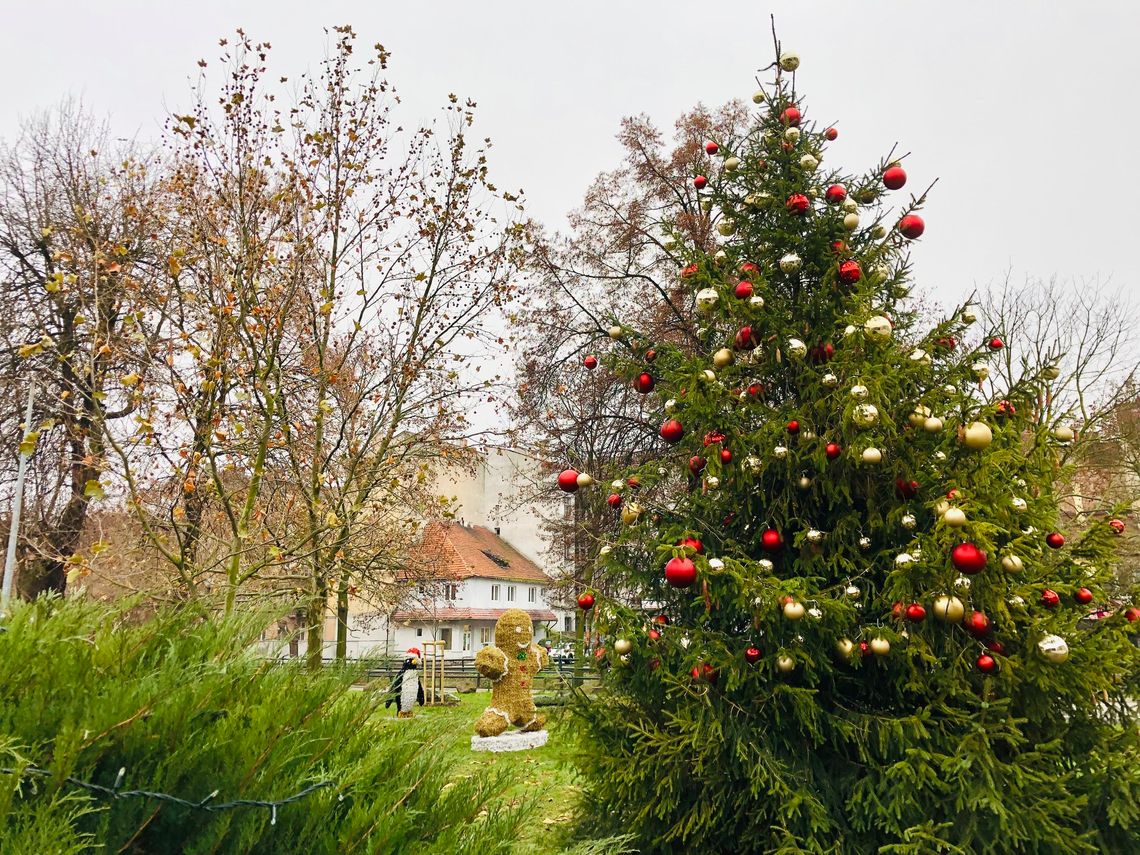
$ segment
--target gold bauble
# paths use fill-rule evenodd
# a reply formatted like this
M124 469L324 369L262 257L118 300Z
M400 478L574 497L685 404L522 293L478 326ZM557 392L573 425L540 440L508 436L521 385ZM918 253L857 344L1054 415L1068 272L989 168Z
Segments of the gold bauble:
M1024 569L1024 565L1020 557L1013 555L1002 556L1001 565L1005 571L1012 573L1019 573Z
M609 328L608 334L611 339L619 339L622 337L623 333L622 327L618 325L614 325Z
M871 464L877 464L881 462L882 458L882 453L877 447L869 447L864 449L861 455L861 458L864 463Z
M624 524L631 525L638 520L642 512L641 506L635 502L628 502L622 506L621 517Z
M804 616L805 612L805 608L802 603L793 600L786 603L783 608L783 613L786 618L793 621L801 620Z
M966 447L972 450L982 450L988 447L992 443L993 437L991 429L983 423L975 421L965 427L960 433L960 440Z
M580 473L576 480L577 486L580 488L588 488L594 484L594 479L588 473Z
M882 656L887 655L890 651L890 643L886 638L880 637L876 637L869 642L869 646L872 652L876 655Z
M632 642L626 638L620 638L615 641L614 646L614 650L619 654L623 655L629 653L632 648Z
M714 353L713 358L714 365L718 368L724 368L733 363L733 352L728 348L721 348Z
M1053 430L1053 436L1059 441L1067 443L1072 441L1075 437L1075 432L1070 426L1060 425Z
M936 619L946 623L959 623L965 615L965 607L962 601L954 596L943 595L936 598L933 604L933 613Z
M1053 635L1048 635L1041 639L1037 645L1038 649L1044 657L1051 663L1058 664L1065 662L1069 657L1069 648L1066 641L1059 636Z
M837 641L835 646L837 654L841 657L849 660L854 654L856 647L855 643L850 638L842 638Z
M929 433L939 433L943 428L944 424L942 419L934 416L924 419L922 426L925 431Z
M923 405L918 405L911 413L908 418L911 425L916 428L924 426L926 421L930 419L931 415L931 409Z
M796 665L795 660L788 656L784 655L779 655L776 660L776 668L781 673L790 673L795 670Z
M954 507L949 507L942 515L942 520L948 525L953 528L959 528L966 524L967 519L965 514L960 508Z

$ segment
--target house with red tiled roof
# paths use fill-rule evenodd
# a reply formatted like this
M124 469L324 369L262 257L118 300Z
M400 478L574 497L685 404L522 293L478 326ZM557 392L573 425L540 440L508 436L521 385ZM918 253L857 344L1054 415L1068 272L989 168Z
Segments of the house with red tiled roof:
M357 650L396 654L429 641L442 641L446 659L471 658L483 647L493 643L495 622L507 608L521 608L532 617L538 639L557 621L545 598L551 579L535 564L489 527L452 521L437 521L427 524L421 542L409 553L407 565L395 580L407 589L395 610L387 614L356 615L350 631Z

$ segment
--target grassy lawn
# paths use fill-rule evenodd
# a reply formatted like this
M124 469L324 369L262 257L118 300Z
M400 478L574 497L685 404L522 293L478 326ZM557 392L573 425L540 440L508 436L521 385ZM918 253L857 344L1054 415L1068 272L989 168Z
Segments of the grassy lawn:
M504 792L504 796L511 804L524 805L529 802L536 804L536 819L530 824L519 851L528 853L565 852L580 791L576 783L572 759L573 747L564 724L567 713L561 707L544 707L541 711L548 715L549 742L541 748L526 751L497 753L471 751L469 745L473 724L489 702L491 693L485 691L461 696L460 706L418 708L412 722L397 722L387 719L385 726L427 728L453 749L456 757L454 773L456 779L504 771L514 781Z

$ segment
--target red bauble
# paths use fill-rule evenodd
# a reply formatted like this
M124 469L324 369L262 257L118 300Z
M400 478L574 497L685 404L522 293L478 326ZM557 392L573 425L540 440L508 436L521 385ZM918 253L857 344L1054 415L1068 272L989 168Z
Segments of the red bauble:
M680 276L683 280L695 275L699 269L698 264L694 263L687 266L681 270Z
M980 573L987 566L987 554L972 543L966 542L955 545L951 552L951 560L954 567L961 572L970 575Z
M689 461L689 468L692 474L696 475L705 468L706 462L704 458L698 455L693 455Z
M750 397L756 398L763 394L764 390L763 384L756 382L749 384L747 391Z
M621 494L613 493L608 496L607 501L608 505L612 508L617 508L621 506L623 500Z
M679 541L676 545L692 549L696 554L703 554L704 550L702 541L698 538L690 537L686 537Z
M749 326L742 326L736 335L734 341L734 347L739 350L752 349L757 343L754 330Z
M702 666L701 670L703 678L711 684L716 684L718 677L718 672L710 665L705 662Z
M1041 601L1043 605L1049 608L1053 608L1060 604L1060 598L1056 591L1049 589L1043 589L1041 596Z
M1003 340L999 337L994 336L990 339L988 343L988 347L992 350L996 351L1001 349L1005 346Z
M678 588L686 588L692 585L696 578L697 572L695 564L689 558L681 557L673 557L665 566L665 580L672 586Z
M983 612L977 611L973 611L964 619L963 623L967 631L972 635L976 637L980 637L985 635L991 631L992 627L992 623L988 617Z
M654 349L650 349L645 352L644 357L647 362L652 363L657 358L657 353Z
M629 487L636 489L640 486L640 482L638 476L630 476L626 482Z
M791 434L796 434L800 431L800 426L797 420L790 420L786 426L787 432Z
M588 355L584 358L583 363L587 369L592 370L597 367L598 361L596 357L592 355Z
M651 392L655 385L655 379L647 372L642 372L636 379L634 383L634 387L639 394L647 394Z
M719 148L718 144L712 141L708 141L705 145L705 151L710 155L714 155L718 152Z
M1123 534L1125 530L1125 524L1122 520L1116 519L1111 519L1108 524L1115 534Z
M1088 587L1080 587L1074 594L1074 599L1078 604L1085 605L1089 604L1094 598L1093 592Z
M721 431L712 431L707 433L703 439L703 445L707 447L712 444L724 442L725 436Z
M721 462L724 464L730 463L732 459L732 452L728 449L722 449L720 453Z
M997 662L993 657L988 654L982 654L977 658L976 663L979 670L987 674L996 672L997 668Z
M825 130L824 135L826 139L830 141L834 141L838 136L838 131L834 127L830 127Z
M654 622L659 625L668 625L670 621L668 615L664 614L659 614L654 617Z
M649 640L654 641L658 640L661 636L661 632L657 630L652 628L648 630L647 636Z
M802 117L801 113L795 106L788 106L781 114L781 121L785 124L791 126L798 126Z
M907 214L899 222L899 230L906 239L916 239L922 235L925 228L925 224L922 218L915 214Z
M1000 655L1005 655L1006 651L1004 645L999 641L992 639L987 639L983 641L984 646L989 650Z
M905 616L907 620L915 623L924 621L926 614L926 610L920 603L912 603L905 608Z
M859 649L861 654L864 659L869 658L873 655L868 642L864 641L859 641Z
M907 176L905 170L900 166L895 165L887 168L884 172L882 178L884 184L888 189L895 190L902 188L906 184Z
M809 354L811 361L816 364L828 362L833 358L835 351L834 345L830 342L826 342L817 345L812 348Z
M745 262L740 265L739 270L741 276L746 278L755 274L759 274L760 270L758 266L751 262Z
M781 534L775 530L770 528L763 531L761 538L761 544L763 549L769 552L776 552L782 549L783 545L783 539Z
M996 406L997 415L1004 417L1013 416L1016 412L1016 408L1010 401L1002 399Z
M674 418L665 422L660 429L660 436L670 445L675 444L681 440L684 434L684 429L681 423Z
M591 593L585 592L578 596L577 601L578 607L584 611L590 610L595 605L595 598Z
M753 288L752 283L746 280L742 280L734 287L734 295L739 299L747 299L751 297L753 293Z
M897 620L903 617L905 609L904 604L900 601L895 601L892 606L892 616Z
M1064 546L1065 542L1064 536L1058 532L1051 532L1045 537L1046 544L1053 549L1058 549Z
M841 240L834 240L831 245L832 252L836 255L846 255L848 251L847 244Z
M841 447L838 443L832 442L826 445L825 449L825 453L828 459L837 459L841 453Z
M762 657L762 652L757 646L749 646L744 652L744 660L750 664L755 664Z
M562 491L569 493L573 493L577 491L579 474L576 470L568 468L560 473L557 480L558 486Z
M914 480L908 480L900 478L895 481L896 493L900 498L907 500L913 499L917 496L919 489L919 483Z
M825 193L825 200L831 204L838 204L844 201L847 196L847 191L844 185L840 184L835 184L828 187Z
M810 201L806 195L797 193L789 196L786 201L786 207L789 212L799 215L805 213L810 206Z
M936 340L937 345L948 350L955 350L957 343L955 338L951 336L945 336Z
M1125 619L1129 622L1135 622L1140 619L1140 609L1133 607L1131 607L1125 610L1124 615Z
M840 263L838 269L839 279L846 284L853 284L859 281L863 275L859 264L854 260L850 259Z
M699 190L703 189L708 183L708 179L704 175L699 175L695 177L693 182L696 189Z

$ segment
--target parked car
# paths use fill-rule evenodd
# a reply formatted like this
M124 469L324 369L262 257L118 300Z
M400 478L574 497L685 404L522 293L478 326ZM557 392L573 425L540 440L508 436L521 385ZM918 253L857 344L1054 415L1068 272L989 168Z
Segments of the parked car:
M550 651L550 658L552 662L560 663L567 662L573 662L575 657L574 649L573 645L567 644L563 644L555 647Z

